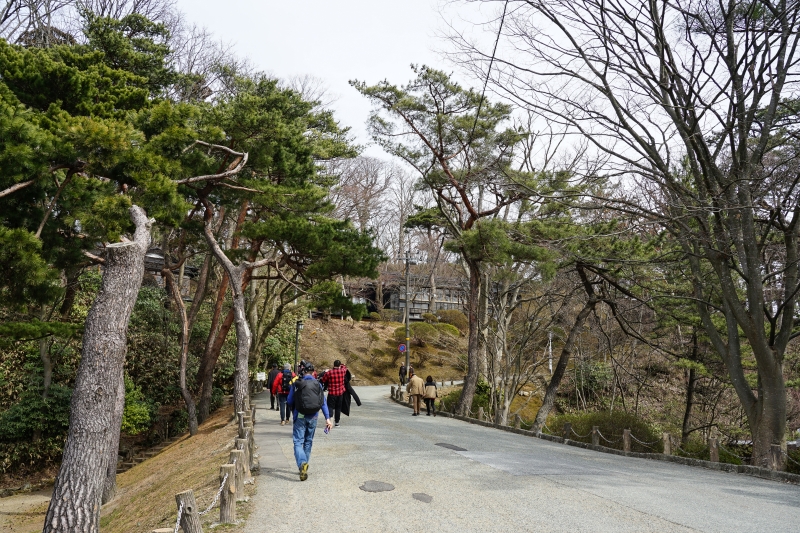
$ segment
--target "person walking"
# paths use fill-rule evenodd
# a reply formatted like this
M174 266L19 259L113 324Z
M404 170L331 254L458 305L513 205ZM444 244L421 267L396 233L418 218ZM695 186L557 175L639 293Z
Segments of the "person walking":
M346 391L345 380L347 370L346 366L338 359L334 361L334 368L326 372L322 378L321 384L328 390L327 403L328 410L332 412L336 427L339 426L342 407L343 397Z
M276 376L271 388L272 394L277 395L281 420L280 426L288 424L289 420L289 414L286 407L289 395L291 391L292 385L297 376L291 371L291 365L287 363L284 366L283 371Z
M353 400L354 400L357 406L361 406L361 402L359 396L353 388L350 383L353 377L349 369L346 372L344 380L345 388L345 392L343 396L341 413L349 417L350 413L350 407Z
M276 395L272 393L272 384L274 383L275 379L280 373L280 371L277 364L273 363L270 371L267 378L267 382L270 396L270 403L271 405L270 410L276 410L275 402L276 404Z
M293 440L295 460L298 467L300 480L305 481L308 477L309 461L320 408L326 420L326 432L332 428L329 410L325 402L322 384L313 377L313 365L307 363L306 372L301 379L297 380L291 388L287 402L293 413Z
M435 401L438 396L438 390L435 382L431 376L427 376L425 384L424 393L423 397L426 405L427 416L431 416L431 411L433 411L433 416L436 417L435 406Z
M412 416L419 416L422 401L421 400L425 392L425 384L421 378L413 373L412 370L407 386L407 392L412 400L413 414Z
M407 373L406 368L404 364L401 364L399 370L399 375L400 385L403 386L406 384L406 379Z

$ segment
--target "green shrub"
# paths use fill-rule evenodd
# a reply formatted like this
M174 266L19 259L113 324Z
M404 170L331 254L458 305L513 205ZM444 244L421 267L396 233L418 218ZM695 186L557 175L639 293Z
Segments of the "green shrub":
M217 387L212 388L212 395L210 405L210 409L212 412L215 411L221 407L223 402L224 396L224 391Z
M22 466L32 466L39 468L60 460L68 430L70 401L72 392L69 388L54 384L50 387L47 398L42 398L42 389L31 388L22 394L18 402L0 414L0 471L15 470ZM34 433L39 438L34 443Z
M459 337L460 333L459 329L452 325L447 323L438 323L433 325L440 333L451 336L455 337Z
M150 428L154 406L145 399L140 387L136 386L130 378L126 374L125 379L125 403L121 427L122 432L131 435L137 435L146 431Z
M422 317L424 321L433 324L440 322L438 318L435 314L431 313L423 313Z
M462 333L466 333L469 329L469 323L467 317L463 312L456 310L439 310L437 313L440 322L453 325Z
M796 474L800 474L800 449L795 449L787 452L787 454L791 460L787 460L786 469L787 472ZM720 455L722 454L722 450L720 450Z
M415 322L409 325L411 338L417 342L420 346L424 346L428 343L437 341L439 337L439 332L433 325L423 322ZM394 338L400 342L405 342L405 326L402 326L395 329L394 334Z
M381 320L381 316L379 313L375 312L371 312L368 314L368 318L371 320L375 321L379 321Z
M381 320L385 322L400 322L402 314L399 310L389 309L385 309L380 312Z
M361 320L367 313L367 308L365 304L355 304L350 311L350 315L353 319L353 320L357 322Z
M631 451L646 453L661 453L663 449L663 443L657 430L645 421L631 413L619 411L601 411L597 412L590 412L570 413L548 418L547 424L554 435L562 436L563 423L568 422L572 424L572 430L582 436L571 435L570 439L585 442L591 442L590 434L593 426L598 426L601 435L600 444L604 446L621 450L623 446L622 441L623 429L630 429L633 437L647 444L643 445L631 439Z

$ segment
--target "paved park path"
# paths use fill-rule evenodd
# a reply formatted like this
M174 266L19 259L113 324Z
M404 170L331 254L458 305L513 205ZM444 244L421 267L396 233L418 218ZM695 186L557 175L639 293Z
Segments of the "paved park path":
M277 411L270 411L266 392L255 399L258 409L255 437L260 449L261 475L257 479L256 508L247 521L246 533L311 531L318 532L543 532L783 532L800 531L800 486L680 465L599 453L483 427L443 417L411 417L411 410L389 401L389 386L355 388L363 403L326 436L320 423L313 446L308 481L300 482L292 451L291 426L280 427ZM390 492L368 492L359 488L368 480L394 485ZM446 444L465 450L459 451L436 444Z

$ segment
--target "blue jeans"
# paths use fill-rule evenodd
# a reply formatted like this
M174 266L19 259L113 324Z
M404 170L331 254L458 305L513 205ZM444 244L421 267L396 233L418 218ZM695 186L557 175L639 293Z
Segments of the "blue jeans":
M279 394L277 395L278 399L279 407L281 420L288 420L290 415L287 411L287 403L288 395Z
M298 415L298 418L294 420L293 427L293 433L294 453L298 469L305 463L309 462L312 445L318 418L319 416L299 418L303 415Z

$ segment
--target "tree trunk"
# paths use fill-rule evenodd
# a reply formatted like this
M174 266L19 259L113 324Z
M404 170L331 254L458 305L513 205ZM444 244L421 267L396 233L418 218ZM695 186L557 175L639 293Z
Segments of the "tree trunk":
M540 432L545 423L548 416L553 407L556 394L561 381L565 373L570 356L581 329L585 321L596 306L596 300L590 298L586 302L576 318L561 352L557 365L554 371L545 393L544 399L531 429L534 432Z
M144 272L144 257L150 242L150 222L141 208L133 206L130 211L136 226L135 241L109 245L100 289L86 319L81 360L77 374L71 402L70 425L61 465L44 524L43 533L94 533L98 531L100 510L106 468L114 433L120 430L119 424L114 428L114 413L126 350L128 322L138 294Z
M179 313L181 326L180 342L179 371L179 384L182 396L186 405L187 409L189 429L190 436L196 435L198 431L198 424L196 408L194 399L188 388L186 376L189 345L189 326L188 319L184 303L180 292L180 288L176 285L173 274L169 268L164 268L161 272L165 279L169 291Z
M690 431L690 418L693 405L693 398L695 386L697 380L696 376L696 372L694 368L689 368L688 381L686 391L686 401L682 427L681 445L685 447L688 442Z
M232 307L228 312L213 341L205 350L198 375L201 393L199 405L199 415L200 421L207 419L210 413L210 407L213 389L213 380L214 370L221 351L234 320L234 311Z
M204 232L208 244L218 261L226 271L230 279L230 285L233 292L233 305L234 321L237 334L237 351L235 363L234 382L234 406L236 412L245 411L245 406L248 402L249 390L249 372L248 363L250 350L251 334L247 320L243 289L244 272L254 265L244 264L235 266L220 247L213 235L210 224L212 215L211 208L207 205Z
M765 369L759 368L759 376L758 399L754 408L754 414L748 416L753 437L753 449L751 465L770 468L770 453L772 444L781 445L785 434L786 426L786 392L783 378L782 365L778 364L781 369Z
M116 494L116 472L119 454L119 447L121 427L121 422L124 414L125 396L124 371L119 380L119 386L115 401L111 428L117 428L117 431L112 431L110 443L107 456L107 462L101 502L104 504L112 500Z
M468 349L468 369L460 398L455 413L465 417L471 408L477 385L480 369L480 356L478 311L480 291L480 273L478 265L473 262L468 262L469 276L468 319L469 326Z

